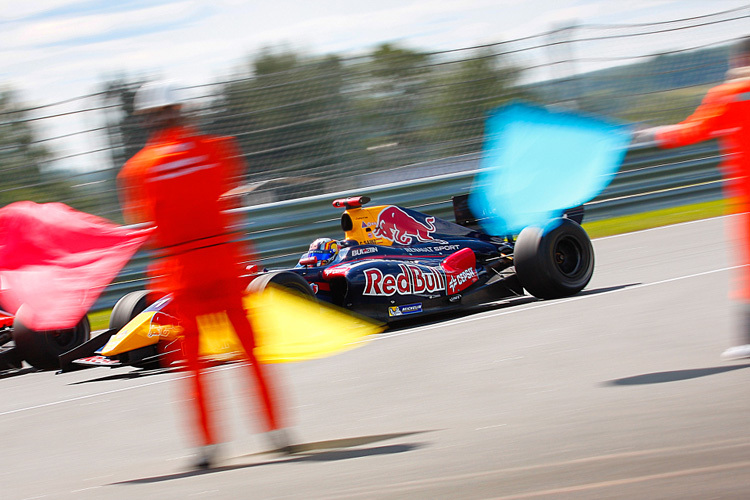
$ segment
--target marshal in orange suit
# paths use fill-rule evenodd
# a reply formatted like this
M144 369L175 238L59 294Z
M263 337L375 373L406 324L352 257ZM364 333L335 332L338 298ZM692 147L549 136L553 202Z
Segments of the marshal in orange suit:
M636 136L636 140L644 141L653 140L661 147L678 147L718 137L724 154L722 169L726 197L731 201L734 214L729 229L738 265L743 265L736 273L732 297L740 302L740 343L724 352L723 357L729 359L750 358L750 36L741 40L734 49L730 62L730 68L725 82L711 89L695 112L681 123L642 131Z

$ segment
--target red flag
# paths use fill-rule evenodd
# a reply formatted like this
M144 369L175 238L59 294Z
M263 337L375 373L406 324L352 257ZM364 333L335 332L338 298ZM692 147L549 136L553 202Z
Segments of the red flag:
M23 323L34 330L49 330L73 327L85 315L101 293L149 236L153 228L136 230L116 225L105 219L77 211L61 203L37 204L28 200L11 204L0 209L0 281L2 308L14 312L25 303Z

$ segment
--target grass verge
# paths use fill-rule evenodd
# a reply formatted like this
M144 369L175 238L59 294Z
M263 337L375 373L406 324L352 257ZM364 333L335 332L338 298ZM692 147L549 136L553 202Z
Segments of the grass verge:
M663 209L631 215L616 217L605 220L590 222L584 222L583 226L591 238L595 238L631 232L679 223L720 216L727 214L727 203L723 200L719 200Z
M107 329L109 324L109 319L112 309L106 309L108 310L97 311L93 311L88 313L88 317L90 322L92 331Z

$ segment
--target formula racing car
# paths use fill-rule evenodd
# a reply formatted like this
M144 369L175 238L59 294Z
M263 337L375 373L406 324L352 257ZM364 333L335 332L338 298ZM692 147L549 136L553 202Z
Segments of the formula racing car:
M551 220L543 227L525 227L515 240L512 235L491 235L484 233L462 209L465 198L454 198L454 210L462 225L395 205L365 206L370 200L364 196L333 200L334 207L345 209L341 217L342 240L317 239L293 269L256 271L247 275L249 292L259 292L271 285L281 286L386 323L478 305L528 293L543 300L569 296L580 292L591 279L594 267L594 253L590 239L573 213ZM98 337L60 358L64 370L72 364L109 365L154 363L162 353L171 349L157 349L158 342L174 344L179 341L179 330L164 325L175 320L169 312L169 297L154 302L146 292L132 292L119 301L113 310L108 335ZM121 348L104 345L110 336L117 337ZM149 326L144 330L128 323L135 318ZM93 352L92 347L109 355L104 357ZM114 335L126 326L125 334Z
M586 286L593 274L594 256L590 240L579 224L568 218L551 220L545 228L526 227L517 238L488 235L478 229L454 223L395 205L365 207L367 196L334 200L334 206L345 209L341 219L341 227L345 234L344 240L337 244L338 252L312 247L296 267L280 273L300 275L311 286L317 298L388 323L411 315L421 315L469 306L523 294L523 288L536 297L547 299L569 296L578 292ZM254 288L261 288L260 283L276 279L272 274L260 277Z

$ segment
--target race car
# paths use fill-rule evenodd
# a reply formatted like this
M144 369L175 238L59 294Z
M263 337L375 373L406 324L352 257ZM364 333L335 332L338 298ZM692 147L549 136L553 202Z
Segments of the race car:
M249 292L260 292L270 285L280 286L386 323L464 308L524 294L524 290L540 299L553 299L577 294L589 283L594 270L594 253L590 239L579 223L582 217L580 209L570 210L562 217L551 220L543 227L525 227L515 240L512 235L490 235L482 232L465 210L465 197L454 197L454 211L459 224L395 205L365 206L371 200L364 196L333 200L333 206L344 209L341 219L342 240L320 238L313 243L294 268L279 270L254 270L247 276ZM169 311L170 297L163 297L156 301L145 292L131 292L118 302L113 310L107 335L100 336L60 358L63 371L77 365L155 364L162 355L179 350L179 329L170 327L176 320ZM108 337L116 337L118 345L114 346ZM91 346L108 355L96 354Z
M369 198L361 196L335 200L333 206L345 209L340 223L346 237L337 246L341 248L329 257L315 247L301 258L297 267L281 273L294 273L304 278L318 298L385 322L391 322L407 316L422 315L479 304L522 294L524 289L536 297L547 299L574 295L587 285L593 273L594 255L590 240L580 225L568 217L551 220L546 228L526 227L515 241L511 236L490 236L475 227L469 227L394 205L366 207ZM254 287L276 278L272 275L263 278Z

